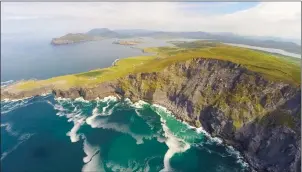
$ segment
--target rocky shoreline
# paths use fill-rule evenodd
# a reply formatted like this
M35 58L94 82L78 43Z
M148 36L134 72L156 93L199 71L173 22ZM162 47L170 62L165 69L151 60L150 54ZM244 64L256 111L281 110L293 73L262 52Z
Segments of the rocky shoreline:
M27 92L12 93L7 91L1 92L1 99L6 98L13 99L32 96L39 95L43 93L53 93L56 97L69 98L73 99L81 97L87 100L92 100L112 95L116 95L124 98L128 98L134 102L139 100L143 100L149 103L157 104L165 107L173 113L176 118L189 124L196 127L201 127L212 136L222 138L226 144L233 146L241 152L253 170L257 171L280 172L297 172L301 171L300 163L301 157L301 129L300 125L301 113L301 87L279 81L271 81L257 73L248 70L240 65L231 62L211 59L196 58L192 60L177 63L171 65L160 72L143 73L131 74L123 78L120 78L110 82L104 82L92 88L71 88L67 90L60 90L52 87L46 88L41 88Z

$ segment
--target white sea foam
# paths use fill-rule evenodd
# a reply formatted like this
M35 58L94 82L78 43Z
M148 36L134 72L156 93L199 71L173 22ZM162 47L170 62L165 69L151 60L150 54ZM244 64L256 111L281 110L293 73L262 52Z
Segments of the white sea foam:
M138 102L132 103L132 105L131 106L138 109L143 108L143 106L149 104L147 102L140 100Z
M17 139L20 140L13 148L9 150L2 153L1 156L1 161L8 155L18 148L19 146L27 140L33 135L35 134L33 134L27 133L22 135Z
M241 164L243 167L247 167L249 166L248 163L245 162L243 157L241 156L240 152L234 149L235 148L231 146L227 146L227 152L231 154L232 155L236 156L237 160L237 163Z
M194 129L197 133L201 133L208 137L210 140L215 142L222 145L223 141L221 138L217 137L213 137L206 131L201 127L198 128L190 125L186 122L175 118L172 114L173 113L166 108L157 104L153 104L155 105L151 105L162 110L169 116L173 117L176 120L184 124L189 128L190 128Z
M106 106L102 108L103 112L104 113L105 113L107 109L108 109L110 105L108 101Z
M79 141L80 137L78 133L77 133L80 128L85 122L86 117L83 114L82 116L82 111L76 107L74 108L72 112L68 112L68 109L65 109L62 105L58 104L55 104L54 107L54 109L58 110L57 114L55 115L62 117L66 117L68 122L73 122L74 124L73 128L68 132L65 134L70 137L71 142L75 142Z
M117 104L116 104L111 108L108 110L107 110L110 106L112 102L116 102L117 100L117 98L113 96L109 96L102 99L95 99L97 100L97 104L95 108L94 108L92 112L92 116L90 117L103 116L107 116L111 115L114 109ZM102 112L99 112L99 102L107 103L106 104L106 106L102 107Z
M89 101L84 99L83 97L79 97L74 100L76 102L80 102L89 103Z
M113 161L110 161L106 163L106 167L110 169L111 171L116 172L128 172L139 171L139 172L143 171L143 169L139 167L139 163L135 162L137 161L129 160L126 168L125 166L112 162Z
M82 125L84 124L85 120L85 118L82 118L76 121L74 121L74 127L67 133L68 137L69 135L70 137L71 142L75 142L79 141L80 137L77 133L81 126Z
M56 104L54 105L54 109L61 111L65 111L64 107L62 105Z
M14 110L18 108L24 107L29 105L32 104L28 102L32 99L27 98L29 99L12 100L5 101L5 103L1 108L1 113L2 115Z
M9 81L5 81L1 82L1 85L4 84L15 82L12 80L7 80Z
M1 88L3 88L7 86L12 84L14 81L13 80L9 80L7 81L1 82Z
M8 123L4 123L0 125L2 126L0 127L5 127L5 129L10 135L15 136L15 137L19 135L20 134L16 131L13 131L12 126L12 125Z
M55 97L54 99L58 101L71 101L71 99L69 98Z
M33 96L29 97L25 97L20 99L9 99L7 98L2 100L5 102L13 102L24 101L28 101L32 99L33 98L35 97Z
M151 139L152 136L148 136L136 134L130 131L129 126L123 124L113 123L108 121L108 119L100 118L97 119L97 116L91 116L86 119L86 123L92 127L93 128L98 128L109 129L122 133L127 134L134 138L137 142L135 143L140 144L144 143L143 142L143 139Z
M87 140L84 134L78 132L81 126L85 124L86 121L89 121L99 115L101 115L97 112L97 108L93 110L93 115L87 118L86 116L82 115L82 110L80 109L76 106L74 106L73 102L80 102L87 103L90 101L87 101L82 98L78 98L73 101L71 99L61 98L60 97L56 99L59 103L63 103L64 102L68 103L74 107L74 108L71 113L70 110L66 109L60 104L57 104L53 107L60 112L57 113L58 116L65 116L68 120L68 122L73 122L74 124L73 128L66 134L70 137L71 142L76 142L82 139L84 140L83 145L83 149L86 155L83 159L84 165L82 168L82 172L101 172L105 171L102 163L100 157L100 148L97 146L91 145ZM111 97L106 99L108 100L113 100ZM102 101L104 100L99 100Z
M182 123L187 125L188 128L194 128L197 133L202 133L209 138L210 143L211 142L214 142L218 144L223 144L223 140L222 139L217 137L213 137L201 127L198 128L191 126L187 123L179 120L174 117L177 120ZM237 162L241 164L243 167L247 167L248 165L244 160L239 151L237 151L231 146L227 146L227 152L231 154L232 155L236 156L237 160ZM168 161L175 153L172 151L173 152L169 152L170 148L168 145L169 149L165 156L164 162L165 166L164 170L169 170ZM158 108L165 112L167 115L172 116L173 116L171 112L166 108L156 104L151 105L154 106L156 108ZM165 134L170 132L166 132L168 128L164 125L163 124L163 128L165 131L166 129ZM166 122L161 118L161 120L164 124ZM214 153L212 151L208 150L210 153ZM224 155L219 154L219 155L224 156ZM173 140L174 139L172 139L171 144ZM167 144L167 141L166 142Z
M98 116L108 116L112 114L112 112L114 109L118 104L116 104L108 110L111 104L109 103L114 102L118 101L117 100L116 97L112 96L109 96L99 101L104 102L108 103L107 104L104 108L103 106L102 112L99 112L97 107L94 109L93 110L92 116L91 116L86 119L86 123L92 127L93 128L98 128L109 129L129 135L135 139L137 144L141 144L143 143L143 139L152 139L150 138L155 137L157 136L143 135L137 134L132 132L129 127L128 125L110 122L109 123L108 118L98 118ZM130 100L130 99L125 99L125 100L127 104L135 106ZM142 100L139 104L143 104Z
M48 96L52 94L49 92L45 92L47 93L43 93L39 96L47 97L45 96Z
M101 164L100 155L100 150L98 146L94 146L89 143L85 137L84 135L83 137L84 141L83 145L83 149L86 155L87 156L83 158L83 161L85 164L82 169L82 172L101 172L105 171L102 162Z
M163 130L164 130L164 134L166 138L166 144L168 147L169 148L164 157L164 169L160 170L163 172L170 171L174 170L171 168L170 161L170 160L176 152L177 153L184 152L190 148L190 145L182 140L173 135L170 130L166 125L165 121L161 118Z
M108 97L104 97L104 98L100 100L103 102L113 101L117 101L117 98L114 96L106 96Z

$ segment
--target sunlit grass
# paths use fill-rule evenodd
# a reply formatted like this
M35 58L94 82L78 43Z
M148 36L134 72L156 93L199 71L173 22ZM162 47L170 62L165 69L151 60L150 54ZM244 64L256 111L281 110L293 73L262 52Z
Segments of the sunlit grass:
M78 86L85 87L92 87L102 82L114 80L132 73L145 72L157 72L174 63L189 60L193 58L203 58L223 60L230 61L241 65L252 71L258 72L268 79L273 80L288 82L299 86L301 81L301 76L300 72L301 66L298 60L282 56L273 55L268 53L253 50L245 48L236 47L222 44L200 44L197 40L196 46L191 41L188 46L184 43L178 45L181 47L168 47L146 48L143 51L157 53L155 56L145 56L131 57L119 60L115 65L107 68L99 69L81 73L56 77L45 80L33 81L34 80L20 82L13 87L19 91L35 89L41 87L50 87L64 89Z

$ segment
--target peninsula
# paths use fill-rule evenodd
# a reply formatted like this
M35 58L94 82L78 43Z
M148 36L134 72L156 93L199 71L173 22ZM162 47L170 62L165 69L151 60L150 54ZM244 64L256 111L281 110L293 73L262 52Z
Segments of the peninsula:
M114 66L71 75L60 76L44 80L30 81L24 81L5 87L1 89L1 99L15 99L39 95L45 93L52 93L56 96L74 99L80 96L90 101L98 97L102 98L109 95L117 95L122 98L129 98L133 101L141 100L161 105L172 111L176 118L188 122L191 126L202 127L213 136L218 136L226 142L240 150L251 167L258 171L281 172L285 171L292 172L301 171L300 163L301 159L301 129L300 125L301 117L301 68L300 59L291 58L248 49L231 46L220 43L204 41L194 42L175 42L176 47L167 47L145 48L144 52L153 52L158 55L131 57L118 60Z
M99 29L93 29L89 31L86 33L70 33L65 35L58 38L53 38L51 42L51 44L56 45L61 45L79 43L81 42L96 41L108 38L114 38L119 37L119 34L110 30L106 28L101 28Z
M102 40L104 38L97 36L92 36L85 34L80 33L76 33L74 34L70 33L58 38L53 38L51 42L51 44L56 45L60 45L71 44L83 42L92 41Z

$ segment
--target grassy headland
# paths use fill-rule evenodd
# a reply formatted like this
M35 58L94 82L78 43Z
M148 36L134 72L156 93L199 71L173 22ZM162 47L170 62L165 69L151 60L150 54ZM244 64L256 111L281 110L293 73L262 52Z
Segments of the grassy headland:
M94 70L82 73L75 74L56 77L44 80L38 80L36 81L32 80L20 82L3 89L7 91L14 92L25 91L49 86L60 89L67 89L78 86L87 88L95 86L97 84L107 81L113 80L130 74L144 72L157 72L174 63L200 57L205 58L229 61L242 65L248 69L259 73L271 80L276 80L293 84L300 87L301 77L300 71L301 67L299 59L288 58L284 56L274 55L245 48L243 48L226 45L219 43L213 43L206 41L196 41L194 42L189 42L175 43L176 47L168 47L146 48L143 50L146 52L152 52L157 53L157 55L151 56L145 56L131 57L119 60L114 66L106 68Z

